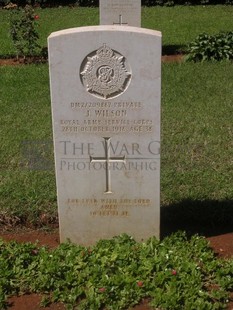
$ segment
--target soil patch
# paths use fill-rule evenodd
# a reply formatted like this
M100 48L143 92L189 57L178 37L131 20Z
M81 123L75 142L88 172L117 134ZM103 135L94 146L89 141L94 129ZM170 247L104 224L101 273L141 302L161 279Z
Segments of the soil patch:
M0 66L10 66L21 65L32 64L36 64L47 63L47 57L36 56L34 57L28 57L24 59L25 58L6 58L0 59Z
M26 60L22 59L13 58L5 59L0 59L0 66L15 66L29 64L34 64L45 63L47 62L44 57L43 59L36 57L38 58L31 58ZM179 62L177 63L183 62L184 58L184 55L179 54L177 55L166 55L162 56L162 62L168 63L173 62Z
M175 62L180 63L184 61L185 55L179 54L175 55L166 55L162 56L162 62L164 63L168 63Z
M46 232L39 230L23 230L11 233L7 232L4 232L0 233L0 237L4 240L9 241L16 241L21 243L30 242L34 243L38 243L39 246L47 246L50 248L54 248L58 246L59 244L59 233L57 228L56 230L55 230L51 232Z
M9 304L9 307L7 307L11 310L40 310L44 309L55 310L65 310L66 308L62 303L52 304L50 306L46 307L40 307L40 303L42 299L42 296L35 294L31 294L29 295L25 295L17 297L16 296L12 297L8 300Z
M58 228L50 232L45 232L41 230L23 230L15 232L0 232L0 237L5 240L9 241L13 240L19 242L31 242L33 243L38 242L38 246L47 246L50 248L54 248L59 245L59 233ZM230 233L209 237L206 239L210 241L210 245L218 256L222 258L226 258L233 257L233 232Z

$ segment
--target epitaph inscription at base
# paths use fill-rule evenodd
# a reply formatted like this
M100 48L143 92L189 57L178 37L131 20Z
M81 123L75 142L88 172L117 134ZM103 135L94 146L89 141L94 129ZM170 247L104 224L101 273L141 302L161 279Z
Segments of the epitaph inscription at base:
M139 241L155 236L159 237L160 209L160 101L161 79L161 33L151 30L126 26L97 26L70 29L54 33L48 38L49 48L50 82L52 109L58 205L60 232L60 238L62 242L68 239L79 244L89 245L102 238L109 238L122 233L127 233Z

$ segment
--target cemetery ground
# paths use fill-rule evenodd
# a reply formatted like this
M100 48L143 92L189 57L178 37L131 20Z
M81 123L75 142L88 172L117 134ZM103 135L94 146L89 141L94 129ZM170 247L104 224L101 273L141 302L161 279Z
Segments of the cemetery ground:
M194 237L189 241L177 236L163 240L158 249L152 248L159 252L167 242L167 249L162 254L158 275L162 273L172 296L179 296L174 294L180 285L180 300L175 300L161 292L173 305L159 303L166 309L180 309L180 304L188 297L188 292L184 290L185 284L197 302L201 297L191 290L192 285L202 288L205 295L208 291L205 286L213 285L211 292L220 296L208 297L203 309L220 309L224 309L224 305L231 310L232 304L227 302L232 291L232 237L233 217L232 202L233 198L232 177L232 97L233 77L232 64L228 62L219 63L164 63L162 69L162 140L161 199L162 211L161 220L162 238L178 230L186 230L188 238L197 233L208 238L215 252L210 251L203 239ZM48 71L48 66L44 65L6 66L1 67L1 147L1 237L6 240L33 241L39 240L44 245L56 246L58 242L55 181L52 148L52 139ZM41 294L54 290L54 288L30 288L26 275L17 274L16 270L23 270L21 264L30 263L37 264L40 257L45 262L50 252L32 245L18 246L1 243L2 254L12 259L19 257L19 262L15 261L14 284L8 293L10 295L32 292L38 293L11 299L17 309L28 309L28 304L33 303L37 309ZM151 296L144 293L148 284L151 254L141 252L140 245L125 240L124 246L131 250L127 252L125 248L119 251L119 242L103 255L101 246L92 251L100 251L99 257L117 255L132 252L132 247L140 248L136 257L127 256L129 260L124 268L133 268L135 260L143 262L141 275L131 273L125 288L132 294L125 297L126 292L122 287L122 276L115 279L120 287L120 293L116 290L115 300L130 300L129 305L140 301L141 297ZM54 253L53 269L42 264L39 268L48 269L47 279L54 273L56 268L63 270L55 283L57 296L54 300L72 303L63 296L59 288L65 291L71 289L61 280L68 271L63 269L66 249L57 247ZM203 281L196 283L189 282L192 268L199 268L200 259L207 259L204 263L205 267L197 277L203 277ZM107 285L97 269L98 281L91 279L96 286L95 301L103 298L98 290ZM167 279L173 271L181 274L176 288L173 278ZM70 248L71 255L77 256L88 250ZM109 267L99 260L93 264L102 266L101 273ZM172 262L166 263L165 256L175 252ZM225 289L215 290L219 279ZM62 304L53 304L51 309L62 309ZM143 292L138 292L139 285L143 282ZM127 285L135 286L136 280L136 289L131 290ZM67 268L75 268L67 261ZM221 270L220 276L215 274L216 270ZM142 307L147 308L147 298ZM185 274L189 274L188 279L182 278ZM5 284L10 283L6 275ZM9 268L9 277L13 276ZM195 255L195 248L200 248ZM97 258L93 253L92 260ZM130 271L124 269L125 274ZM105 243L104 248L109 248ZM85 309L91 309L90 305Z
M141 244L124 235L109 241L102 241L91 248L75 247L69 244L58 246L58 226L52 140L52 132L48 69L46 64L22 66L0 66L1 147L0 157L1 167L0 236L6 241L0 241L0 266L1 274L0 307L4 308L6 295L15 297L7 299L9 308L17 310L38 309L42 298L45 305L51 300L59 303L52 303L48 309L65 309L63 302L72 307L76 300L84 299L83 309L97 309L116 305L116 309L125 308L141 302L137 309L149 309L149 301L158 309L233 309L232 297L233 285L233 181L232 166L233 144L232 109L233 70L231 62L211 63L164 63L162 67L162 132L161 201L161 243L153 239ZM231 14L233 7L208 8L209 12L200 14L202 8L179 8L143 9L147 14L141 26L164 30L164 39L167 52L176 50L202 32L204 15L206 16L205 25L209 31L228 30L232 28ZM63 8L50 10L54 13L53 23L48 9L41 11L41 19L45 16L43 43L50 32L63 28L65 16L68 27L80 25L98 23L97 9L76 10ZM12 53L9 38L0 26L1 54L8 58ZM170 18L159 19L161 29L150 23L164 11ZM200 23L187 27L186 23L193 16L200 16ZM183 10L188 13L178 18L173 10ZM5 12L0 23L6 23L9 12ZM183 232L171 236L176 231L186 231L186 237ZM26 240L34 243L38 239L38 244L25 244ZM23 243L8 243L9 240L16 240ZM210 11L216 15L208 19ZM49 245L48 250L42 245ZM207 239L211 247L205 243Z

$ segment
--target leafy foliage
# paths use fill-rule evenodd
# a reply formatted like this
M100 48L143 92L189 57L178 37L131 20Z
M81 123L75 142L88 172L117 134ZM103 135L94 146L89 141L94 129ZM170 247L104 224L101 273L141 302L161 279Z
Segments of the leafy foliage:
M146 243L138 243L130 237L124 234L109 240L101 240L92 248L78 246L68 243L60 245L57 249L50 251L44 247L39 248L34 244L29 244L20 245L15 242L7 243L0 241L0 267L1 271L0 286L0 301L2 309L6 304L6 296L18 293L36 292L45 294L43 304L60 301L65 303L68 309L73 309L79 303L79 309L124 309L138 303L144 298L150 298L152 306L164 309L223 309L228 297L228 291L233 290L233 260L221 261L216 259L206 240L196 235L188 240L184 233L178 233L160 242L154 238L149 239Z
M188 54L187 60L196 61L214 60L218 61L226 59L231 60L233 59L233 32L221 32L215 35L209 35L205 33L199 35L196 40L190 43L187 50Z
M13 43L17 53L17 57L22 56L24 57L37 55L40 49L40 45L38 43L39 36L36 27L36 21L39 17L37 14L36 16L32 7L27 4L23 10L19 9L18 10L14 10L11 16L10 27L10 32Z

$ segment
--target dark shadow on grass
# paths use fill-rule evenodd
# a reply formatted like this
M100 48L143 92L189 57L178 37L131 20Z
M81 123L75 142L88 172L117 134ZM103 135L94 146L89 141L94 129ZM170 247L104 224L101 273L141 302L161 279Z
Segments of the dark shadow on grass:
M198 233L199 235L203 235L207 237L224 234L228 233L233 232L233 201L231 200L218 201L212 200L195 201L187 199L175 204L165 207L161 207L161 239L179 230L186 231L187 235L192 235Z
M173 55L184 54L185 50L185 47L182 45L163 45L162 50L162 55Z

